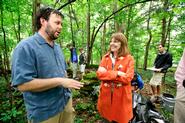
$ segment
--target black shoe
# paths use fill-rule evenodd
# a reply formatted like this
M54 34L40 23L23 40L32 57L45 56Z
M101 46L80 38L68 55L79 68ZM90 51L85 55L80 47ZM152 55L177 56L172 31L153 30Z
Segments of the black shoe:
M74 77L76 78L72 78L79 81L80 79L78 77Z
M161 104L162 100L160 96L156 96L156 100L155 103L157 104Z

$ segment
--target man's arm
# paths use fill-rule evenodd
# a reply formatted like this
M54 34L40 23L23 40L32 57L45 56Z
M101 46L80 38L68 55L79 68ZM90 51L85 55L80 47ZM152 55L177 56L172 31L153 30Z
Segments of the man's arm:
M166 64L163 66L161 70L166 70L172 66L172 59L173 61L172 56L169 52L167 55L168 55L167 59L164 60L166 60Z
M79 89L82 87L83 87L83 83L77 81L72 79L64 78L53 78L49 79L34 79L31 81L18 85L18 90L22 91L22 92L26 91L39 92L44 91L49 89L54 88L58 86L63 86L64 88Z
M157 55L154 61L154 64L153 64L155 68L156 64L156 63L158 59L159 55Z

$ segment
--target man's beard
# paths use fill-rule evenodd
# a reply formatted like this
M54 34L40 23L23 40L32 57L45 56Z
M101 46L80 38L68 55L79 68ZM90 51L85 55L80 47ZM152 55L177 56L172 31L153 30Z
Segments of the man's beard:
M48 35L51 40L54 40L58 38L58 37L54 35L54 31L53 31L51 26L48 24L45 30L45 31Z

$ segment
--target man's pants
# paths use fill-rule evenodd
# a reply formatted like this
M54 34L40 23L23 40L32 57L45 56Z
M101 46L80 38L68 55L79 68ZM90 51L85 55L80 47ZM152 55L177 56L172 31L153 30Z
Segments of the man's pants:
M56 115L52 117L47 120L40 122L43 123L74 123L74 119L75 113L74 108L72 106L72 98L70 98L66 106L65 107L63 112L59 113ZM32 122L28 121L28 123L35 123L31 121Z
M77 70L78 64L73 62L72 65L73 74L73 78L76 78L77 76Z
M85 73L85 69L86 65L85 64L81 64L80 67L80 71L81 73Z
M179 88L177 89L176 100L174 110L174 123L185 123L185 88L181 87L183 88Z

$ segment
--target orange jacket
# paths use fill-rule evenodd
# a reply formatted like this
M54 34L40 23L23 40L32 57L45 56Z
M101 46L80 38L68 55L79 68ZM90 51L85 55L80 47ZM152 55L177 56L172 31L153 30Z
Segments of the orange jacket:
M134 75L134 60L132 56L130 55L124 56L126 57L121 57L117 58L115 62L114 69L112 67L112 62L110 56L110 54L106 54L102 59L100 66L106 68L107 72L101 73L103 72L97 71L97 77L102 81L100 87L100 94L99 94L97 107L99 112L101 116L110 121L115 121L119 123L128 123L129 119L130 121L133 116L132 107L132 98L131 85L131 81ZM118 71L122 71L122 72L126 73L126 76L117 76Z

